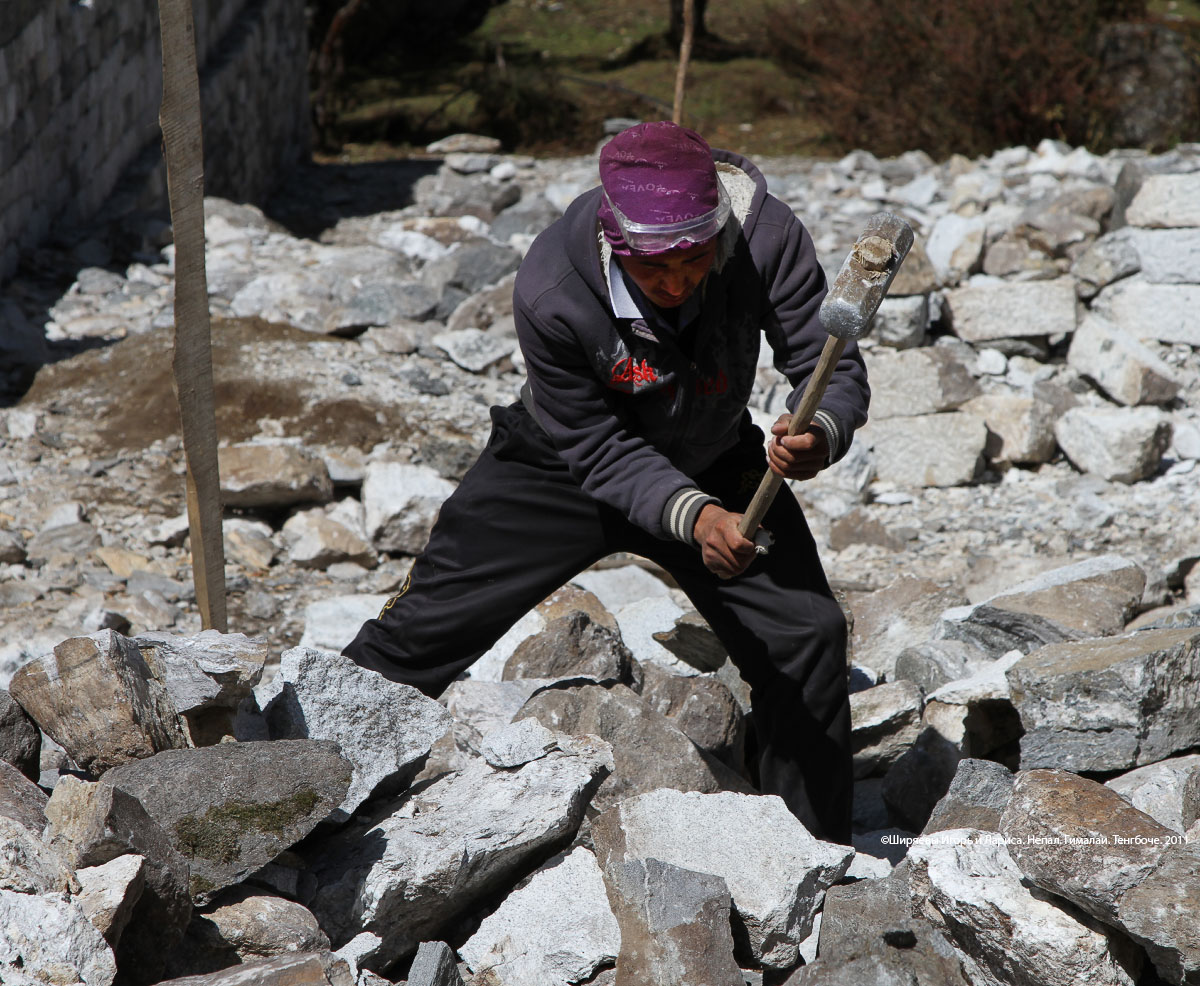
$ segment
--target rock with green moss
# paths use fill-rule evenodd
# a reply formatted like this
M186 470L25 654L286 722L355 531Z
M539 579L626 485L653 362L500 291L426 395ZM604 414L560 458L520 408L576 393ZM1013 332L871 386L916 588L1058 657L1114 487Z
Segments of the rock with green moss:
M318 740L283 740L270 742L228 743L200 749L168 751L111 771L106 780L141 801L147 811L169 835L191 866L191 894L197 905L203 906L220 890L238 883L310 833L344 798L351 779L351 766L333 742Z

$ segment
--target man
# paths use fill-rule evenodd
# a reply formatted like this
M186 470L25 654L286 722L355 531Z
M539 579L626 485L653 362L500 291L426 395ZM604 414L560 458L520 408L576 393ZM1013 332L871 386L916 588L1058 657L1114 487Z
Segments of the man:
M760 790L780 796L817 837L848 844L852 785L843 615L832 596L804 518L791 492L783 489L762 523L775 544L763 557L736 526L767 465L785 478L807 479L844 454L854 430L865 422L869 393L858 347L849 343L808 433L787 438L788 414L776 421L764 458L763 437L746 412L763 335L795 390L787 401L793 408L826 338L816 315L827 288L810 236L786 205L769 194L758 168L740 156L710 149L698 134L665 121L638 125L616 136L600 154L601 187L584 193L533 243L517 275L513 308L528 375L519 403L492 410L494 429L483 454L442 508L429 542L401 590L344 651L355 662L435 696L485 652L520 616L604 555L625 550L647 557L668 570L718 635L751 688Z

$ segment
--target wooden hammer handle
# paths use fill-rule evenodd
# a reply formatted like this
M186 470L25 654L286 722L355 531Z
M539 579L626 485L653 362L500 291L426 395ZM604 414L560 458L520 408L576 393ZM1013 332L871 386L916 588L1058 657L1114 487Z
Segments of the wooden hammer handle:
M847 345L847 340L830 336L826 340L815 369L808 381L801 399L790 421L787 434L793 436L807 430L818 408L833 372ZM739 524L739 531L744 537L752 539L783 481L782 477L768 469Z

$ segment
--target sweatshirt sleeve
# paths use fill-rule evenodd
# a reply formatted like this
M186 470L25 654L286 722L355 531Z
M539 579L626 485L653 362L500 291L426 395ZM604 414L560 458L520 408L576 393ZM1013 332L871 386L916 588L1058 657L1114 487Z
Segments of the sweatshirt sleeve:
M518 290L514 295L514 315L538 422L566 463L573 477L590 496L616 509L635 524L662 539L675 538L694 545L691 531L703 503L718 502L695 488L693 481L648 442L625 426L609 392L598 379L578 340L566 324L541 318Z
M815 369L828 335L819 319L819 307L827 292L826 280L809 233L786 205L775 200L759 220L759 227L774 224L776 236L763 238L779 246L762 260L762 268L769 278L769 311L765 330L774 354L774 364L794 387L786 400L787 409L794 411L802 396L807 380ZM865 366L857 344L851 340L844 349L813 420L829 440L831 463L845 455L855 431L866 422L870 395Z

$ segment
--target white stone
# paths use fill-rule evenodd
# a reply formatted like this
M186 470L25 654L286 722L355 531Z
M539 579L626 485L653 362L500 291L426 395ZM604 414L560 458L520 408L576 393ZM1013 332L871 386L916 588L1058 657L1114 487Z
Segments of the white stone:
M525 614L508 630L468 669L467 674L470 679L485 682L502 682L505 666L519 645L545 628L546 622L542 614L535 610L531 610Z
M1166 343L1177 343L1200 348L1200 320L1195 317L1200 308L1200 284L1173 285L1150 284L1136 278L1128 278L1116 283L1099 294L1094 304L1094 309L1104 315L1126 332L1140 339L1151 339Z
M1010 986L1015 982L1037 983L1041 986L1134 986L1114 951L1120 946L1094 922L1085 925L1040 892L1034 893L1022 881L1022 874L997 833L968 829L953 829L922 837L908 849L912 902L947 935L963 957L970 982L976 986Z
M900 297L886 296L880 304L869 334L881 344L898 349L908 349L922 345L930 320L929 295L915 295ZM762 348L769 356L769 347Z
M480 753L491 766L502 769L517 767L542 757L558 746L557 736L535 719L530 717L500 727L486 734L480 746Z
M925 242L926 253L938 272L941 283L945 285L957 284L962 278L976 270L979 264L985 240L986 223L982 216L966 217L949 212L935 222Z
M82 868L75 872L82 889L76 898L90 922L100 930L112 946L117 943L144 888L146 865L145 857L135 854L127 853L101 865Z
M614 611L624 605L648 598L669 596L670 590L664 581L637 565L627 565L616 568L592 569L581 573L572 579L573 583L593 593L608 610Z
M1048 462L1055 454L1057 447L1054 430L1057 412L1051 405L1034 397L1015 394L994 393L982 395L969 401L961 407L963 411L976 415L984 420L989 433L986 451L988 458L995 463L1034 464Z
M60 984L84 983L88 986L112 986L117 971L113 953L100 931L90 922L80 904L64 895L35 895L0 889L0 979L7 982L9 977L26 976L29 982Z
M416 554L423 549L441 506L456 487L428 467L395 462L374 462L367 466L362 491L362 499L365 510L365 525L370 541L380 550Z
M1152 817L1161 824L1182 834L1185 830L1183 795L1185 782L1192 773L1200 770L1200 754L1192 754L1169 759L1135 769L1105 782L1105 786L1123 796L1136 808Z
M304 630L298 646L339 652L352 641L365 621L378 617L390 596L385 594L354 594L333 597L319 600L306 606L304 612Z
M948 413L897 417L870 422L856 434L856 440L871 447L877 480L906 487L947 487L969 483L978 476L987 440L987 428L981 416L953 410Z
M1072 463L1083 472L1094 473L1109 481L1133 483L1152 475L1158 467L1171 439L1170 418L1159 409L1150 407L1119 408L1115 407L1076 407L1067 411L1056 423L1055 432L1058 443Z
M1150 283L1163 284L1200 284L1200 228L1163 230L1134 229L1130 231L1131 242L1138 254L1140 262L1141 278Z
M1200 227L1200 171L1182 174L1151 175L1146 178L1125 213L1126 222L1134 226L1162 228L1173 227Z
M1075 329L1077 300L1074 278L1065 277L1047 281L1010 282L979 278L946 293L946 301L955 335L971 343L984 343L997 339L1071 334Z
M512 343L476 328L465 328L452 332L439 333L433 337L432 342L443 350L455 364L473 373L479 373L508 356L512 351L513 347Z
M1067 357L1068 365L1081 374L1094 380L1111 399L1128 406L1143 404L1166 404L1178 394L1180 387L1176 372L1148 347L1101 316L1090 313L1082 322L1073 336Z
M477 932L460 948L460 954L473 973L499 986L566 986L588 980L601 965L613 963L620 950L620 931L609 905L603 877L593 854L584 848L576 848L568 856L553 861L533 875L528 884L509 895L496 911L483 920Z
M612 611L619 627L622 640L636 661L653 662L678 674L689 675L697 674L698 670L680 659L654 638L654 634L670 632L679 618L684 615L684 611L670 596L657 596L643 599L620 606Z

